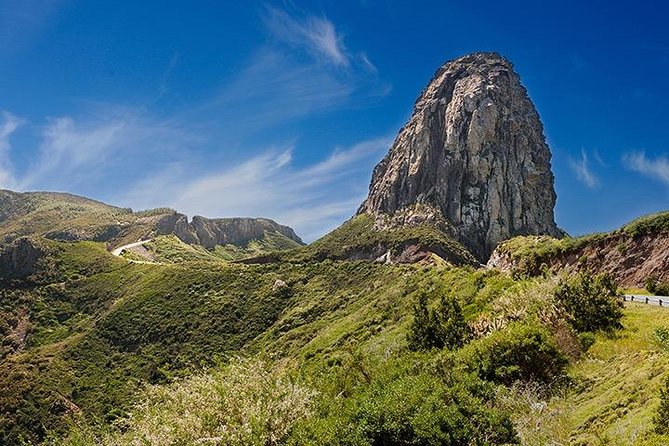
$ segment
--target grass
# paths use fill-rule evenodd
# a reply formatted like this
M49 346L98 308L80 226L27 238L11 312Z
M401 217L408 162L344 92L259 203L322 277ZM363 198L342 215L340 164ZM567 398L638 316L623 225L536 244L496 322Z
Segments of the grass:
M135 214L129 209L116 207L92 200L68 194L35 192L22 194L6 191L0 191L0 204L7 209L1 217L0 240L9 241L22 236L43 235L49 238L81 240L82 239L102 241L121 236L136 240L151 229L150 222L143 218L145 214ZM157 213L149 213L154 217L162 215L163 209Z
M571 366L568 372L573 384L552 397L543 397L537 389L517 389L510 397L514 404L522 407L516 418L516 424L522 427L521 435L526 445L566 444L599 446L610 445L654 445L666 444L669 438L654 434L652 420L659 402L659 390L669 367L669 357L655 341L654 331L657 327L669 325L669 311L641 304L627 304L622 322L625 330L610 334L600 333L584 359Z
M627 241L631 238L637 238L645 235L662 233L669 231L669 212L663 212L640 218L612 232L591 234L579 237L567 237L560 239L544 236L519 236L503 242L498 248L499 252L509 255L514 262L516 270L521 273L538 274L542 264L549 264L551 259L578 253L584 248L608 239L617 240L619 250L624 253L627 248Z
M281 263L262 265L247 265L180 257L183 262L154 265L132 263L109 254L101 242L47 242L52 253L43 274L4 291L0 305L9 330L15 323L10 321L26 309L31 321L25 349L0 361L0 386L16 390L0 400L1 413L10 414L0 419L0 443L15 441L19 433L31 432L29 438L38 438L49 430L62 431L74 409L109 422L125 412L144 383L164 383L214 365L239 352L272 352L272 358L301 358L316 367L358 348L375 358L402 348L414 292L420 289L434 289L448 282L470 290L461 294L466 309L472 314L489 299L488 282L499 289L509 284L497 274L479 274L470 269L445 267L395 266L366 262ZM165 237L164 256L192 255L191 249ZM287 285L274 287L278 280Z
M443 398L459 398L467 411L480 407L503 409L498 418L514 412L517 429L529 444L550 444L549 439L578 444L626 444L630 441L661 441L650 432L660 381L669 362L653 338L656 326L669 326L669 311L649 306L627 306L623 322L625 329L612 335L599 334L587 355L577 362L578 352L570 356L571 387L558 386L543 394L516 388L499 388L500 402L508 392L505 407L490 395L496 384L477 381L477 367L465 358L495 353L498 339L511 346L525 322L552 327L533 331L537 342L548 347L573 348L574 335L560 323L552 301L553 280L512 278L497 271L442 265L391 265L362 261L314 261L250 264L231 263L167 236L155 239L152 251L165 262L157 265L132 263L108 254L103 243L44 241L50 253L42 274L23 282L9 282L0 295L3 335L12 330L24 310L31 319L24 349L6 354L0 362L0 388L11 390L0 394L0 444L15 444L21 435L34 442L50 432L59 435L68 431L72 420L106 424L123 421L126 413L141 402L147 385L156 386L162 401L179 408L168 387L194 374L205 377L218 372L231 356L243 354L275 364L292 363L290 376L326 398L315 405L313 423L299 429L306 438L327 428L348 430L352 427L336 416L342 411L354 418L368 415L385 427L386 414L377 401L393 401L392 391L412 398L419 413L427 396L411 392L414 384L424 391L438 385ZM461 352L427 352L420 357L409 353L406 336L416 295L428 291L433 306L440 294L458 300L468 323L477 328L478 339ZM360 219L351 233L369 231L369 222ZM159 413L167 419L174 419L175 413ZM352 398L340 403L337 394ZM369 408L369 414L359 413L359 407ZM498 371L509 364L494 364ZM405 410L397 405L395 416Z
M664 232L669 232L669 212L662 212L639 218L628 224L623 227L622 231L631 236L636 237L648 234Z
M300 249L289 251L277 258L281 260L296 262L309 261L321 261L325 259L341 260L348 259L374 259L389 252L394 256L398 256L408 247L416 245L420 248L433 252L443 259L451 263L459 265L477 265L475 258L460 244L442 232L428 225L384 230L377 230L371 217L365 214L361 214L354 217L335 230L308 246Z

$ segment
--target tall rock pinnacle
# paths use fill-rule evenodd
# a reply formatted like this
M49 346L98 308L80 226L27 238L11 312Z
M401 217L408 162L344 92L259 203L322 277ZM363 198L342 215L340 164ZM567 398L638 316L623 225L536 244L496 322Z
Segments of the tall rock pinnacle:
M368 197L357 212L373 215L378 227L404 226L425 223L434 224L467 247L481 260L486 259L499 242L516 235L546 234L558 237L563 235L553 220L556 196L550 162L551 157L539 116L511 63L497 53L475 53L448 62L441 67L417 100L410 120L400 131L390 151L374 170Z

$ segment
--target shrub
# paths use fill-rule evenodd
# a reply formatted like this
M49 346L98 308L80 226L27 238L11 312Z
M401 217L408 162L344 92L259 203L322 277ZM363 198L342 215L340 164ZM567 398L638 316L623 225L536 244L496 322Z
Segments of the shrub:
M580 273L575 276L561 279L554 292L556 301L567 313L574 328L580 332L594 331L604 329L621 328L620 320L622 316L622 304L617 298L618 294L616 285L608 275L604 274L593 276L588 273Z
M271 446L284 443L296 422L311 415L314 392L292 380L285 369L274 368L262 361L236 359L228 366L213 374L197 376L171 386L153 386L148 389L146 400L136 407L117 432L102 434L92 434L93 430L80 429L73 432L62 446L75 446L81 444L120 445L146 445L158 446L196 444L210 444Z
M664 382L660 390L660 404L656 412L656 414L653 420L655 427L656 432L660 434L669 434L669 424L666 422L669 418L669 377L667 377Z
M391 360L375 371L369 383L358 387L355 393L348 398L330 397L323 402L321 417L307 420L295 432L288 444L295 445L488 445L518 443L510 417L493 406L494 387L481 381L475 376L460 373L456 374L445 370L438 373L423 364L413 355L404 358Z
M428 296L424 292L419 294L417 302L414 308L414 316L409 333L409 345L412 350L428 350L434 348L446 348L450 349L462 347L471 337L471 331L465 320L460 306L455 298L448 298L442 295L439 300L437 309L428 308Z
M504 330L498 331L463 348L459 353L459 358L469 370L476 372L483 379L508 384L518 380L529 381L550 382L563 375L568 361L547 329L539 325L531 325L524 323L512 323Z
M665 327L657 327L654 331L654 340L658 343L660 347L666 351L669 351L669 328Z
M658 295L665 296L669 296L669 283L665 282L660 282L654 277L648 277L645 282L645 287L647 291L653 294Z

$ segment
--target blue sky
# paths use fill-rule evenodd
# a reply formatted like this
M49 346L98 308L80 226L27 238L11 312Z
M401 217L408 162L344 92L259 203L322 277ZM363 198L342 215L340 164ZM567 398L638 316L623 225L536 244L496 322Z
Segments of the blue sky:
M571 1L318 1L242 2L220 1L137 1L0 0L0 186L17 190L60 190L138 209L169 205L192 216L266 216L294 227L306 240L312 240L349 218L366 195L372 168L380 160L410 113L416 97L442 62L473 51L499 51L513 62L540 113L552 151L558 198L556 221L572 235L612 229L640 215L669 208L669 81L669 33L666 28L667 7L661 2Z

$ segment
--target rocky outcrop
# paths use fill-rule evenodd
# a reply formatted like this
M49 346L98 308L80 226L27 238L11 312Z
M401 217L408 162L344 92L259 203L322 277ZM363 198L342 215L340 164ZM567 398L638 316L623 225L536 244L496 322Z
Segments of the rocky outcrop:
M276 248L281 249L303 243L292 229L265 218L235 218L209 219L197 216L190 222L187 216L167 207L134 213L130 208L120 208L83 197L64 193L42 192L31 192L19 193L0 189L0 246L26 236L41 236L51 240L78 241L87 240L107 242L109 249L161 235L174 235L184 242L190 244L199 244L211 249L218 245L232 244L244 248L251 240L262 239L266 236L278 235L285 240L273 239L280 244Z
M292 228L277 223L272 220L263 218L229 218L211 219L196 215L189 223L187 216L177 213L163 217L157 224L156 235L164 235L173 234L186 243L200 245L212 250L215 246L231 244L242 247L246 247L250 241L264 238L269 233L279 234L301 245L304 244Z
M508 273L516 272L524 275L537 276L548 270L554 273L561 271L585 271L593 273L606 273L612 276L620 286L633 287L644 287L647 280L653 278L661 282L669 282L669 232L651 233L632 236L621 230L612 233L586 238L581 242L559 249L550 247L557 242L542 238L528 238L525 243L534 244L536 248L518 252L503 243L495 250L488 261L487 266Z
M223 245L230 244L240 246L246 246L251 240L263 238L266 233L276 233L281 235L300 244L304 244L290 227L281 225L269 219L259 218L233 218L209 219L195 215L192 220L190 227L196 238L199 244L209 249L213 248L217 245Z
M34 241L28 238L21 238L4 247L0 253L0 278L19 278L29 276L38 272L39 266L39 262L46 256L47 252L44 248Z
M553 210L556 199L550 162L551 156L538 114L511 63L496 53L475 53L444 64L417 100L410 120L400 131L388 154L374 169L368 197L357 212L373 216L379 229L405 225L433 224L463 244L480 260L486 260L499 242L515 235L544 234L558 237L563 234L555 224Z

